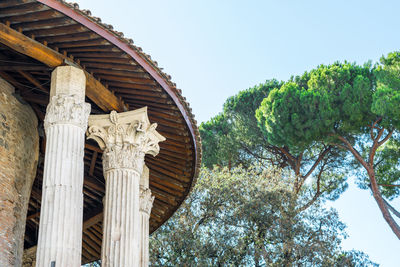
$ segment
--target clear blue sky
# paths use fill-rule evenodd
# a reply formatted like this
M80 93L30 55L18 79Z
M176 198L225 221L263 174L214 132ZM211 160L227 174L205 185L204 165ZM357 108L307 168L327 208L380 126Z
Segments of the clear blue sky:
M112 0L76 0L82 9L90 9L93 14L131 38L159 63L183 91L191 105L198 121L205 121L222 110L222 106L226 98L240 91L272 78L286 80L292 75L300 74L322 63L328 64L338 60L347 60L362 63L368 60L377 61L382 55L395 50L400 50L400 1L341 1L297 1L293 0L267 1L199 0L195 1L173 0ZM339 211L341 219L347 224L350 237L343 243L344 248L362 250L384 267L400 267L400 242L385 223L369 192L350 186L349 190L337 201L331 204ZM400 208L400 201L393 204Z

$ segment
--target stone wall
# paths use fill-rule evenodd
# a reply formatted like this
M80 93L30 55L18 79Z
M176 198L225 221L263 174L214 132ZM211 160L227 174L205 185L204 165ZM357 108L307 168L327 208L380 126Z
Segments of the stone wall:
M32 185L36 172L39 149L39 139L37 127L38 122L35 114L30 106L22 101L14 93L14 88L9 84L0 78L0 266L4 267L13 266L21 266L24 238L26 215Z

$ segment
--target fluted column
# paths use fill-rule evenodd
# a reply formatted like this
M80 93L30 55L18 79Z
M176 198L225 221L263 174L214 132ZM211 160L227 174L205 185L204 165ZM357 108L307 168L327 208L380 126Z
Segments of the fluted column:
M51 80L50 101L48 105L44 122L46 134L46 145L43 180L40 223L39 228L39 235L36 258L36 267L49 267L53 261L57 267L81 266L82 218L83 214L83 178L84 166L83 162L85 135L90 108L90 104L84 102L86 78L82 70L71 66L62 66L55 69L52 74Z
M103 151L103 170L106 183L104 203L103 234L101 259L103 267L128 267L139 266L140 258L140 240L141 235L139 191L140 178L142 174L145 154L157 155L159 151L158 143L166 139L155 131L157 124L150 124L147 114L147 107L136 110L122 113L112 112L108 115L92 115L89 119L88 137L97 141Z
M152 207L154 200L154 196L152 196L151 191L149 187L149 169L144 165L143 171L140 182L140 209L141 225L140 238L141 242L140 243L140 247L141 253L139 267L147 267L149 264L149 221Z

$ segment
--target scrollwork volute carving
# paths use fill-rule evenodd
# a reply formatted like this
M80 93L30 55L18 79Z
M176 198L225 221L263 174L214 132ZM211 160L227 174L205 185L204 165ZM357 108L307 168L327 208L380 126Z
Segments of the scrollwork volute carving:
M152 196L151 191L149 188L146 188L140 187L140 201L139 199L140 205L140 211L150 215L153 204L155 198L156 197Z
M75 125L81 128L85 131L87 127L88 119L90 112L91 108L90 104L83 102L82 101L80 96L76 95L59 94L52 97L47 107L46 114L44 121L44 126L46 131L51 126L55 124L59 124L66 123Z
M150 124L147 115L147 108L143 108L137 110L121 113L113 111L108 115L92 115L89 119L89 127L87 132L88 138L96 140L103 152L103 167L104 171L117 168L129 168L141 173L142 171L145 153L155 156L159 153L159 147L158 143L166 139L156 131L157 123Z

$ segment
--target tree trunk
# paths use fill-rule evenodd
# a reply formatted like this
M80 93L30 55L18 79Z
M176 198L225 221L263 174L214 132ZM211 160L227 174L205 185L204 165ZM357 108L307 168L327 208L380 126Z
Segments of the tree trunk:
M350 151L353 155L367 171L370 181L374 199L377 203L380 210L385 220L392 230L396 236L400 239L400 226L396 222L392 216L381 194L376 181L374 167L374 158L377 148L382 145L392 136L392 131L384 138L380 141L379 140L383 134L384 128L381 128L376 138L371 131L371 139L373 139L373 145L370 150L368 163L366 162L360 154L351 144L347 139L341 136L338 136L338 139L342 141L345 146L340 146Z
M378 205L379 208L385 220L388 224L397 237L400 239L400 228L392 216L383 198L381 194L376 181L374 169L372 168L369 170L367 170L370 179L371 185L371 189L373 193L373 196Z
M284 242L283 243L282 255L283 257L282 266L292 266L293 262L294 238L292 229L293 229L295 213L296 213L296 200L294 199L290 201L289 210L285 212L282 212L282 213L284 217L282 220L286 220L281 224L281 228L283 226L287 226L282 229L283 233Z

